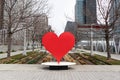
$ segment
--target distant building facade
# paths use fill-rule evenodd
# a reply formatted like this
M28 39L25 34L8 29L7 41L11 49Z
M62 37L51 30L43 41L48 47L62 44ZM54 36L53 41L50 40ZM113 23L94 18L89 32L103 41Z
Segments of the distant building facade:
M77 28L77 24L74 22L68 21L67 23L64 31L67 32L68 31L75 35L76 33Z
M32 37L34 34L34 38L35 38L39 39L37 38L41 39L39 38L43 36L41 35L45 35L43 34L50 31L52 31L51 27L52 26L48 25L48 18L46 14L40 14L38 15L39 14L35 15L31 18L33 18L33 21L36 21L32 23L35 23L30 27L26 29L26 35L27 43L31 43L33 37ZM25 30L21 30L17 32L12 35L12 44L15 45L23 45L24 39ZM0 44L2 44L6 45L7 43L7 29L1 29L0 32ZM20 23L22 24L18 26L20 27L17 29L19 29L24 26L25 26L27 25ZM25 20L29 22L29 18L28 20ZM2 38L3 35L4 38ZM3 33L4 31L4 35Z
M2 29L3 24L3 20L4 8L4 0L0 0L0 29Z
M34 25L32 26L34 26L34 30L36 33L37 34L42 34L43 32L44 31L48 29L48 19L47 15L43 13L44 14L38 14L34 15L33 19L34 17L34 21L36 21Z
M119 9L120 4L120 0L113 0L113 5L111 7L110 19L110 23L114 22L114 21L117 16L116 14L120 14L120 7ZM115 25L115 31L114 32L119 35L120 33L120 15L118 15L119 17L116 22ZM117 11L118 11L118 12L117 13Z
M77 26L76 22L74 22L68 21L65 28L64 32L71 32L75 37L76 43L77 41Z
M97 10L96 5L96 0L76 0L75 11L75 22L79 23L80 24L90 24L97 23L96 17L97 19L96 8Z

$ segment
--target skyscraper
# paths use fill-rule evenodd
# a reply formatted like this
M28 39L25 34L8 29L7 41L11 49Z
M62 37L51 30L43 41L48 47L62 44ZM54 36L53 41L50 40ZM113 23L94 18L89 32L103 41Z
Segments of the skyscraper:
M115 31L114 31L116 34L119 34L120 33L120 23L119 23L120 22L120 15L117 14L120 14L120 8L119 7L120 6L120 1L119 0L115 0L111 3L113 5L111 6L111 12L110 12L110 16L109 16L110 19L109 21L110 21L110 23L114 23L115 25L114 26L115 26L115 28L114 27ZM119 16L117 17L117 15ZM117 20L116 19L117 19ZM115 20L116 20L116 21ZM114 22L115 21L115 22Z
M75 11L75 21L79 23L85 23L85 19L84 10L84 2L86 1L82 0L76 0Z
M76 0L75 11L75 20L77 23L84 24L90 24L97 23L96 18L97 18L96 11L96 0Z

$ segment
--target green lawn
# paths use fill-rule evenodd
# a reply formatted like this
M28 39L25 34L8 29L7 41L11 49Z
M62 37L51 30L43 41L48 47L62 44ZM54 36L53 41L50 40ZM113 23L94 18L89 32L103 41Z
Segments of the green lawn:
M23 54L17 54L19 55L12 56L8 58L6 58L0 59L0 64L36 64L40 62L41 60L42 62L44 57L45 58L46 57L46 61L48 58L46 56L47 55L49 54L37 51L32 52L31 50L31 52L27 52L27 56L21 55ZM120 60L110 59L112 60L107 60L107 58L103 56L95 54L95 55L90 56L90 54L88 53L84 53L86 52L80 54L80 53L69 54L71 57L72 58L76 61L78 62L82 65L120 65Z
M88 59L94 62L98 65L104 63L102 64L113 65L120 65L120 60L113 59L107 60L107 57L96 54L95 54L91 56L90 55L89 53L85 53L82 55L87 56L88 56Z
M36 62L40 60L39 59L43 58L46 54L47 53L42 53L35 51L33 52L27 52L27 56L21 55L23 54L17 54L19 55L12 56L8 58L6 58L0 59L0 64L33 64L38 63Z

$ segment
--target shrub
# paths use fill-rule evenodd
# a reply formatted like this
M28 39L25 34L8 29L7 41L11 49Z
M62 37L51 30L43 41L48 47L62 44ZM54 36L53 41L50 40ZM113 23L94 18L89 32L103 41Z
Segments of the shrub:
M12 52L17 52L14 50L12 50Z
M0 54L1 54L5 53L1 51Z

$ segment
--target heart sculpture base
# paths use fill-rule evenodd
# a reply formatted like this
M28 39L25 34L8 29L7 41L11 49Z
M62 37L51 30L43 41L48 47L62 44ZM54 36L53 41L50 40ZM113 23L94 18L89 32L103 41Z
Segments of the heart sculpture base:
M52 70L68 70L68 66L49 66L49 69Z
M50 70L67 70L69 66L76 65L76 63L72 62L60 62L58 65L58 62L44 62L46 63L42 63L41 65L48 66Z

